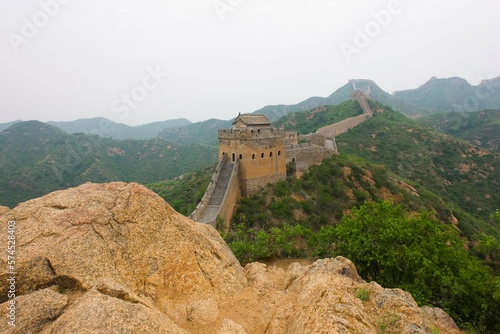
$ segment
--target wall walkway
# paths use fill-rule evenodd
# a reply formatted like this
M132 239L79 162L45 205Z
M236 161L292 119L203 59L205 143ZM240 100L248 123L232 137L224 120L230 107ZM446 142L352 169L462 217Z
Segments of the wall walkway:
M369 106L366 96L360 92L355 92L352 96L353 99L357 101L363 110L363 114L354 117L348 118L342 121L326 126L322 128L318 129L316 133L321 134L327 137L336 137L340 135L345 133L351 129L357 126L373 116L373 112Z
M201 223L209 224L216 227L218 217L222 217L227 227L232 216L235 204L239 198L240 190L238 172L238 161L233 163L224 157L217 167L211 182L206 191L202 199L189 218Z

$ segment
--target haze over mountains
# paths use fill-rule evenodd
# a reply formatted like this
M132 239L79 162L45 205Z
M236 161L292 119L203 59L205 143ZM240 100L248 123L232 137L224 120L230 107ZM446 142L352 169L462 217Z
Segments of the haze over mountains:
M305 111L324 105L336 105L349 100L353 91L357 89L369 92L370 98L389 106L412 118L417 118L441 112L480 111L486 109L500 109L500 77L488 80L483 80L478 86L473 86L464 79L456 77L442 79L432 78L418 88L400 91L391 94L385 91L372 80L364 79L353 80L338 89L327 97L311 97L299 103L291 105L268 105L254 112L265 114L272 122L292 112ZM150 139L158 136L170 140L179 136L191 142L192 133L200 134L199 131L210 131L205 135L205 139L212 136L214 132L209 129L228 126L229 120L208 119L202 122L193 123L184 118L150 123L138 126L131 126L99 117L64 122L52 121L46 123L55 126L70 134L77 133L97 134L101 136L116 139ZM18 121L0 124L0 131L4 130ZM235 109L235 116L239 113Z
M0 133L0 169L2 173L0 180L0 201L1 205L13 206L32 198L44 195L52 191L75 186L87 182L132 181L146 183L172 178L187 172L198 170L216 161L216 147L204 145L181 145L156 138L145 140L117 140L79 133L71 135L51 125L37 121L28 121L15 124Z
M115 123L103 118L94 118L63 122L50 122L46 124L36 121L0 124L0 147L2 154L0 166L4 172L1 180L0 203L11 206L27 199L42 195L54 190L74 186L89 180L94 182L121 181L154 182L175 177L210 165L215 162L218 139L217 135L218 129L231 127L231 122L227 120L210 119L203 122L192 123L184 118L132 127L124 124ZM384 91L371 80L353 80L325 98L313 97L295 105L267 106L255 112L265 114L275 122L274 126L290 128L297 121L304 131L312 131L304 116L278 119L293 112L313 109L318 106L337 105L349 100L355 88L367 92L372 99L411 117L431 116L421 118L422 123L433 127L435 131L450 134L492 151L499 151L500 77L474 86L459 78L441 79L432 79L417 89L398 92L392 95ZM331 122L358 112L347 105L337 108L326 108L325 113L334 113L323 121ZM467 99L479 107L485 106L499 110L475 112L447 113L443 111L462 110L472 105L459 103ZM315 122L320 114L316 113Z

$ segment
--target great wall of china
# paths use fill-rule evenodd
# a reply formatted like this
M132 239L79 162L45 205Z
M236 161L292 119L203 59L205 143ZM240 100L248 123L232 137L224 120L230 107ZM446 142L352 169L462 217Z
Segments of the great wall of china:
M335 138L355 127L372 117L373 113L367 101L366 93L358 90L352 94L352 99L357 101L363 110L363 114L318 129L316 133L299 136L265 126L264 128L254 127L219 130L219 163L203 198L189 217L196 221L216 226L220 221L227 230L237 202L241 196L251 195L256 186L261 187L285 178L283 164L289 164L295 175L299 177L306 172L310 165L320 164L325 158L338 153ZM228 144L230 139L241 146L234 147L234 143ZM243 143L250 143L246 146L241 147ZM249 182L253 184L253 188L248 186ZM307 141L299 145L299 141Z

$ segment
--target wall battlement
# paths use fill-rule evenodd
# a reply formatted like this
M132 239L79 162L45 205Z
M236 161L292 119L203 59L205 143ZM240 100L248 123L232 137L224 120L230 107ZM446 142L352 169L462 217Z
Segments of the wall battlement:
M208 223L215 226L217 217L221 217L228 229L237 200L241 196L249 196L256 193L270 183L274 183L286 179L286 165L289 164L294 175L300 177L307 172L310 165L320 164L326 158L338 153L335 137L362 123L373 115L364 93L357 91L351 97L359 103L363 110L362 114L322 128L313 134L303 135L281 129L272 128L269 120L263 115L246 114L240 115L236 118L231 129L222 129L218 131L219 147L219 163L212 180L202 200L190 217L197 221Z
M239 140L264 139L269 139L284 138L286 134L286 131L282 129L268 128L234 128L232 129L223 129L219 130L218 135L218 139Z

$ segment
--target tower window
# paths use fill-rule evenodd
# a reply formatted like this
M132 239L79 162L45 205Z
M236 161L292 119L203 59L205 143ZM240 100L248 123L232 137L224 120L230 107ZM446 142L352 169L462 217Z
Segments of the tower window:
M252 159L255 160L256 156L255 154L252 154Z
M261 158L264 158L265 154L264 156L264 153L261 153Z
M235 153L232 153L232 162L235 162L236 158Z
M240 154L239 157L240 160L244 159L243 158L242 154Z
M281 156L281 151L278 151L278 156Z
M272 153L271 151L269 156L272 158L273 156L273 151Z

